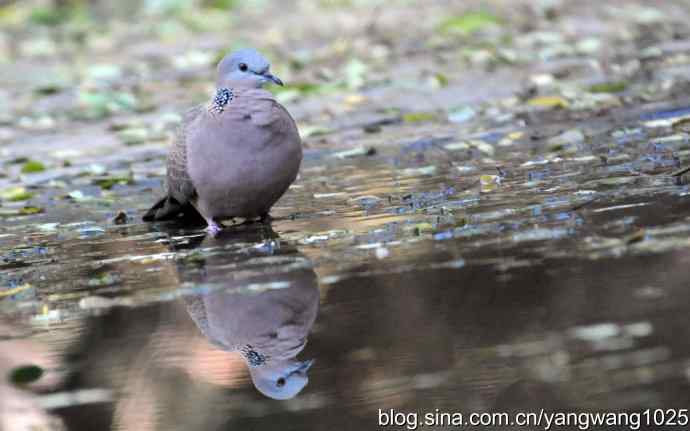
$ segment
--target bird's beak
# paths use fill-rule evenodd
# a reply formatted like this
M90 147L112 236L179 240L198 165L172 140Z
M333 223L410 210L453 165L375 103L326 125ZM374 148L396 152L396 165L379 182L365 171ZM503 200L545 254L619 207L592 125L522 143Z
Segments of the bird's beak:
M279 78L269 73L266 73L262 75L269 80L276 84L277 85L282 86L285 84Z

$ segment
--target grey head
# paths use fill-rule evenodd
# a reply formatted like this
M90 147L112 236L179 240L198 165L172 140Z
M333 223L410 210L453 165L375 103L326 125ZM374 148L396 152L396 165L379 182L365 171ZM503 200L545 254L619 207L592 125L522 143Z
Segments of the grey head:
M262 365L254 367L250 367L250 373L254 386L263 394L268 397L279 400L291 399L301 392L308 382L308 377L307 372L315 360L300 361L295 359L280 359L282 360L269 361Z
M268 83L274 83L282 86L283 82L277 77L270 73L270 64L266 58L262 56L259 52L251 48L243 48L226 55L219 63L217 69L217 88L240 86L259 88Z

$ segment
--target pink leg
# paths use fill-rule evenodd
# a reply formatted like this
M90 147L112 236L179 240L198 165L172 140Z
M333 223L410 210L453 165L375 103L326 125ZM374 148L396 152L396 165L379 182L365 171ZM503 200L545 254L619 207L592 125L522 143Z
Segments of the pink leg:
M212 218L208 219L207 220L208 225L205 231L213 237L216 237L222 230L222 225L219 225L221 224L215 222Z

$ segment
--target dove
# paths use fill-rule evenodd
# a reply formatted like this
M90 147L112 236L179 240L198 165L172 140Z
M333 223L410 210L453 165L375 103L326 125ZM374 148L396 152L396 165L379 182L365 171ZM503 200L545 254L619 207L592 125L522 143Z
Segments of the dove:
M186 309L203 335L213 344L223 350L240 352L247 363L253 384L263 394L274 399L284 400L295 397L308 383L308 372L314 360L299 361L295 358L304 348L318 311L319 295L314 269L300 268L282 276L283 281L271 287L276 274L254 278L251 284L229 283L223 289L200 296L185 297ZM264 290L259 287L263 278ZM286 287L282 283L290 283ZM253 289L245 288L251 285Z
M176 263L180 281L194 285L217 286L215 290L199 295L186 296L182 298L187 312L203 335L214 345L222 350L241 353L248 367L253 384L263 394L274 399L288 399L297 395L308 383L308 372L314 360L298 360L297 356L304 348L318 312L320 296L317 277L312 262L291 244L282 242L269 224L244 224L213 237L196 237L171 248L178 251L200 248L209 248L219 250L243 250L239 255L235 253L220 253L207 256L202 260L196 260L191 265L183 260Z
M206 103L195 107L185 114L167 158L166 193L143 217L144 221L166 220L197 211L207 223L206 231L215 237L222 228L221 220L238 217L248 219L268 219L270 209L296 179L302 159L302 145L297 126L289 113L263 86L269 83L283 85L282 81L270 73L270 63L254 49L244 48L225 56L218 65L215 95Z

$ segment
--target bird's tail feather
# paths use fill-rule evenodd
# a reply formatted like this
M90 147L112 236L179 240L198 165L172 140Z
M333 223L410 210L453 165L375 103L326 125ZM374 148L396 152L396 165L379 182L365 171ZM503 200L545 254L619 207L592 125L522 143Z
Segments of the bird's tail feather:
M171 220L176 219L181 216L194 218L195 219L201 218L202 221L203 219L190 203L185 204L181 204L171 196L166 196L155 203L143 216L143 221L147 222Z

